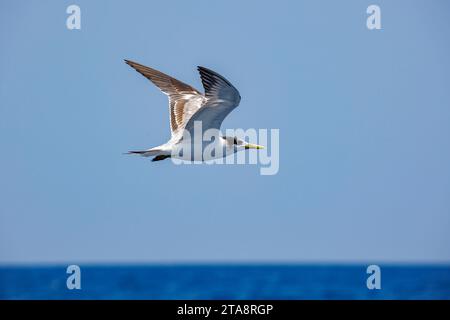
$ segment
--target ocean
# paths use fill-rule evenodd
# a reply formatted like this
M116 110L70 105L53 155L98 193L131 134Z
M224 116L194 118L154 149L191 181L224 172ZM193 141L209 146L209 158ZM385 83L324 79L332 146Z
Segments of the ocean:
M81 266L80 289L69 290L66 285L67 277L66 266L38 267L27 266L20 267L4 266L0 267L0 299L450 299L450 266L437 265L417 266L381 266L380 289L368 289L366 283L369 276L366 272L367 265L149 265L124 266L120 265Z

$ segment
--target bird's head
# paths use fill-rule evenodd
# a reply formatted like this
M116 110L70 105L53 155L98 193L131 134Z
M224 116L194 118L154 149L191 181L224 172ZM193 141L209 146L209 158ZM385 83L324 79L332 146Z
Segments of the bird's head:
M224 136L223 138L226 144L227 148L232 149L236 151L247 149L264 149L264 146L249 143L243 140L236 137L234 137Z

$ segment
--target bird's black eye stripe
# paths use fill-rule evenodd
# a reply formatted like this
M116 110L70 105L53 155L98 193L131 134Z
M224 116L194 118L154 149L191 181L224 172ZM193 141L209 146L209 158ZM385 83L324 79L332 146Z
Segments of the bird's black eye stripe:
M234 137L234 144L237 145L237 139L238 138Z

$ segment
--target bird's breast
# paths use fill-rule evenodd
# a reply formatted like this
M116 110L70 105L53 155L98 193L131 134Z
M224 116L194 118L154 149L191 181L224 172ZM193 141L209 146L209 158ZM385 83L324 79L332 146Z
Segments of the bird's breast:
M236 152L234 148L230 148L225 144L220 141L208 141L196 142L192 140L184 140L175 145L172 153L172 157L189 161L206 161L221 158L223 158Z

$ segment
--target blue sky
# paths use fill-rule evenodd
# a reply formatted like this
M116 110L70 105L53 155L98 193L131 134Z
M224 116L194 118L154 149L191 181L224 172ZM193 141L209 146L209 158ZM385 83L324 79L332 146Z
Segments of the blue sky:
M215 262L257 261L276 262L450 262L450 59L448 5L447 1L214 1L164 1L2 1L0 5L0 263ZM175 166L169 161L153 163L146 159L121 155L125 151L156 146L170 138L166 97L122 61L126 58L154 67L202 90L195 66L204 65L226 76L239 90L243 101L224 122L223 128L280 128L280 170L276 176L260 176L258 166ZM369 31L366 27L366 8L373 2L381 6L382 30ZM71 3L81 6L81 30L66 29L66 9Z

